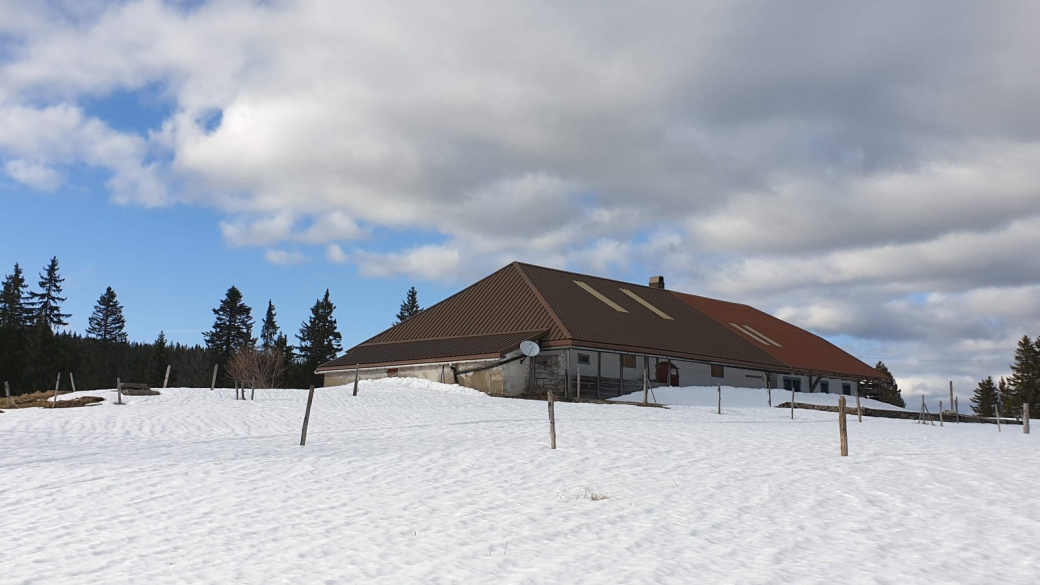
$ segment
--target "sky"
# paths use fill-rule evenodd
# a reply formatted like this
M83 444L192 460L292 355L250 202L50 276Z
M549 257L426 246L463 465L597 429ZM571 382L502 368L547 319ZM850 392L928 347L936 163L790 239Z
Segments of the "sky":
M271 299L283 328L292 334L328 287L347 347L389 326L409 285L428 306L515 259L640 283L662 274L670 288L749 304L824 336L868 363L885 360L908 398L939 397L951 379L964 401L979 378L1006 374L1018 338L1040 335L1040 3L1033 2L569 2L184 1L0 0L0 267L6 275L17 261L34 277L56 255L65 276L71 330L82 332L96 298L111 285L124 305L131 339L153 340L160 330L181 343L198 343L227 287L238 285L258 320Z

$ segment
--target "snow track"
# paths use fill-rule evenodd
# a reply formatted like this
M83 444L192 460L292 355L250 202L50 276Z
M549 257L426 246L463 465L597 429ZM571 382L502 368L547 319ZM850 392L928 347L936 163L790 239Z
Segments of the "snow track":
M1040 582L1040 509L1035 496L1040 466L1036 438L986 425L921 426L908 421L869 419L849 423L851 457L838 458L837 423L833 414L799 410L791 422L788 410L725 407L722 416L705 407L640 408L629 405L557 404L558 450L548 450L545 402L491 398L467 389L411 380L364 381L356 398L349 387L317 389L306 448L298 446L306 390L257 390L255 401L235 401L233 390L164 389L163 395L75 409L8 411L0 417L0 538L0 582L7 583L670 583L994 583ZM112 399L114 392L82 392ZM588 493L608 496L594 502Z

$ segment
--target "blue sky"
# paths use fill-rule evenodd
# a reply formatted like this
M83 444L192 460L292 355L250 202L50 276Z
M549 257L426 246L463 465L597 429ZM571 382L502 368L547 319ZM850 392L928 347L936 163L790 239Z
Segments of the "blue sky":
M943 394L949 379L966 389L985 376L1005 374L1018 337L1040 334L1040 126L1036 117L1040 6L1028 0L989 5L936 2L781 6L767 2L712 4L667 1L646 6L461 2L451 8L425 2L96 0L0 4L0 270L20 262L33 277L53 254L61 261L74 331L83 331L92 305L107 285L115 287L126 309L131 338L151 341L161 329L176 342L197 343L225 289L236 284L259 317L271 298L286 332L294 333L326 286L331 291L346 346L386 328L410 285L426 306L515 259L639 282L663 273L670 288L748 303L831 339L867 361L886 359L908 394Z

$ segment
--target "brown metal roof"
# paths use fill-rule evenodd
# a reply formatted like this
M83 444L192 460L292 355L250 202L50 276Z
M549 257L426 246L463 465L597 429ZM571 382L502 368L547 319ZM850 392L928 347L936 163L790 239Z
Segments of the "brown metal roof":
M821 338L751 308L650 287L514 262L454 295L349 350L347 354L317 368L321 372L349 369L355 365L370 366L498 357L526 339L539 339L547 347L579 346L729 364L770 371L808 370L852 376L876 377L881 374ZM790 340L791 347L778 348L727 324L728 310L765 335L775 334Z
M790 366L792 370L819 373L830 373L852 377L881 378L883 374L824 339L818 336L750 306L682 293L673 293L678 297Z
M422 363L445 360L461 361L469 359L498 358L517 349L523 340L537 340L544 336L545 330L532 331L409 341L376 343L366 343L353 347L344 355L321 366L317 372L351 369L357 365L372 367L387 365L405 365L409 363Z

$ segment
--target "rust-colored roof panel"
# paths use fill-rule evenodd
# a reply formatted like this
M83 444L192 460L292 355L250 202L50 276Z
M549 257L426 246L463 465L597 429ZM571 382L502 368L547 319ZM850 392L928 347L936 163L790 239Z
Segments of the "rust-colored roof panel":
M824 339L818 336L750 306L677 292L675 296L696 308L790 366L792 370L839 374L852 377L877 378L883 376L880 372Z
M359 364L363 366L414 363L454 359L497 357L516 349L523 340L539 340L547 331L539 330L498 334L378 343L366 343L353 347L344 355L319 367L317 373L348 370Z
M370 343L493 334L522 331L549 330L549 338L562 339L564 334L513 264L511 264L400 324L386 330L365 342Z
M753 364L766 368L783 368L785 364L769 353L756 346L666 290L520 263L520 268L539 291L570 333L574 344L585 342L631 348L640 348L648 353L667 355L699 356L705 359Z

